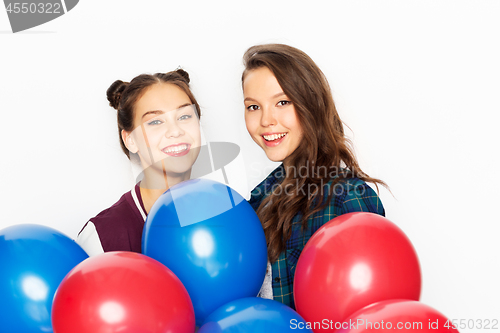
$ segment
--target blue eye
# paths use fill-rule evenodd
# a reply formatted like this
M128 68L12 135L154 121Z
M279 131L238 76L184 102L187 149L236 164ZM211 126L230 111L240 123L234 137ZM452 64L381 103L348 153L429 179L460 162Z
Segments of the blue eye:
M155 119L157 120L153 120L147 123L147 125L158 125L162 123L162 121Z
M183 115L179 117L178 120L186 120L192 118L192 115Z

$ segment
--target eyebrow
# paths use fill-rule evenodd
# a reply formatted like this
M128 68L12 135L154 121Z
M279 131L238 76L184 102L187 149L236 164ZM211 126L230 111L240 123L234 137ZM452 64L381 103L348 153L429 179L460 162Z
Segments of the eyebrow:
M164 114L165 112L161 110L150 110L152 111L147 111L147 112L143 114L142 118L150 114ZM186 103L177 107L176 109L170 111L175 111L188 106L192 105L194 105L190 103Z
M270 97L273 98L273 99L281 96L285 96L287 95L283 92L281 92L276 94ZM250 97L248 97L243 100L245 101L253 101L257 102L258 101Z

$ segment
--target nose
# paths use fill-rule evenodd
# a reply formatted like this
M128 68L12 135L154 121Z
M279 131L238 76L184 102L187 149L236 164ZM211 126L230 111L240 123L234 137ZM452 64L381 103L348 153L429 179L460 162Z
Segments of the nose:
M273 110L269 110L268 108L264 108L262 111L261 118L261 126L266 127L273 126L277 123Z
M174 122L167 124L167 128L165 132L165 137L168 138L175 138L179 137L184 134L184 130L175 122Z

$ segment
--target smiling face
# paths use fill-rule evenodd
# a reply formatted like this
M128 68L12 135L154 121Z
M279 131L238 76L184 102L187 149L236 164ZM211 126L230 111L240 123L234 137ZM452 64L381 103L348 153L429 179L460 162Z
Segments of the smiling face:
M286 96L273 73L266 67L261 67L250 71L246 75L243 84L244 99L245 107L245 120L247 129L252 138L264 151L269 159L276 162L281 161L286 162L286 158L290 156L297 148L302 140L303 134L302 129L298 120L294 106L290 99Z
M138 99L134 107L134 123L135 129L131 132L122 131L123 139L128 149L139 156L143 169L156 170L168 175L179 175L190 173L193 164L198 156L201 140L199 122L194 106L185 92L175 84L159 83L148 88L140 99Z

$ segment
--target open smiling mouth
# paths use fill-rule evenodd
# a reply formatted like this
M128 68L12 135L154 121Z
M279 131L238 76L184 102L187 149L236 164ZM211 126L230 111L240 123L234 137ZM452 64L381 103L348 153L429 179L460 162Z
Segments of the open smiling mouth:
M189 152L191 145L186 143L181 144L173 145L164 148L162 150L166 155L177 157L185 155Z
M286 136L287 134L287 132L283 133L266 135L262 135L265 144L270 147L278 145Z

